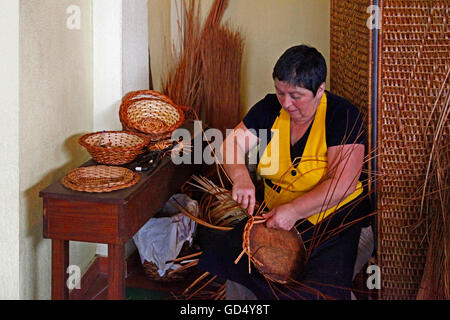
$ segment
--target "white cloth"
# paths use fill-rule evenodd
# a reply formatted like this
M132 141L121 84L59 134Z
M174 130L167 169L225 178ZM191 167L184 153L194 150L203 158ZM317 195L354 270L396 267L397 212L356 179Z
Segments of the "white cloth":
M196 223L186 216L181 213L177 213L173 206L167 203L162 209L163 213L173 215L169 217L157 218L151 218L133 237L134 242L139 252L142 264L144 261L153 262L158 268L158 275L163 276L170 269L176 269L180 265L172 263L165 263L178 257L184 243L188 241L191 245L195 231ZM196 201L191 199L183 194L177 194L170 199L174 198L193 215L198 215L198 205Z

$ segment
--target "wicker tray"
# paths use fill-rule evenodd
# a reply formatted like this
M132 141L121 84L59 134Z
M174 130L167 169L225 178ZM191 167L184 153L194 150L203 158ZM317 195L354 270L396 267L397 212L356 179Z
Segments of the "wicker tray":
M90 192L109 192L130 187L138 182L140 178L140 175L126 168L111 166L105 166L101 165L99 166L80 167L70 171L62 180L62 184L66 187L75 191Z
M174 130L181 126L185 119L183 110L189 110L185 107L176 105L170 98L158 92L151 90L133 91L125 96L120 107L119 113L119 117L124 129L131 131L137 131L148 135L153 141L157 141L169 138Z
M86 148L92 157L96 162L101 164L118 165L129 163L134 160L137 156L145 151L145 147L149 144L150 138L140 133L121 131L108 131L106 132L97 132L84 135L79 140L79 144Z

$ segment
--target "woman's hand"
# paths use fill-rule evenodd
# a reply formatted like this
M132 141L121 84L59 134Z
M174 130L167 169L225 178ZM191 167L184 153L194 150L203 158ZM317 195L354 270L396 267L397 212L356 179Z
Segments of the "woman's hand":
M263 217L267 219L266 224L267 228L281 229L289 231L294 227L296 223L299 218L292 205L288 203L288 204L281 205L275 208L269 212L262 215Z
M233 199L240 204L243 209L247 209L247 211L251 216L254 210L255 204L255 187L253 183L249 177L241 177L241 179L237 179L233 184L232 195Z

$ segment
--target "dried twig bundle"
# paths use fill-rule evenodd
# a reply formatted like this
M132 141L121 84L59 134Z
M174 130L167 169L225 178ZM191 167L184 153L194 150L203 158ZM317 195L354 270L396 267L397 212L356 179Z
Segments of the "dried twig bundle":
M199 4L196 0L185 1L186 31L181 54L176 59L176 64L169 72L166 80L163 80L163 92L172 98L176 103L189 106L210 126L220 129L224 132L226 128L232 128L240 121L240 78L243 49L243 41L238 31L232 31L229 25L222 26L220 22L229 0L216 0L213 5L205 22L202 27ZM228 117L221 117L225 113Z

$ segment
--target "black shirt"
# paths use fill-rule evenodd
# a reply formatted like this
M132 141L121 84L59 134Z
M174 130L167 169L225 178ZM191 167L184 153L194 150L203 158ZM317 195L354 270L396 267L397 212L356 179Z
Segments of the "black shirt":
M326 141L327 147L346 144L365 144L366 138L362 123L362 117L358 109L345 99L330 93L326 90L327 103L326 118L325 122L326 130ZM253 129L255 134L259 137L259 129L265 129L270 131L276 119L279 115L282 107L279 102L275 94L268 94L265 98L261 100L252 107L244 118L243 122L247 129ZM306 132L300 140L296 142L294 146L291 145L291 160L302 156L307 141L310 133L313 122L312 122ZM272 136L268 136L268 143Z

